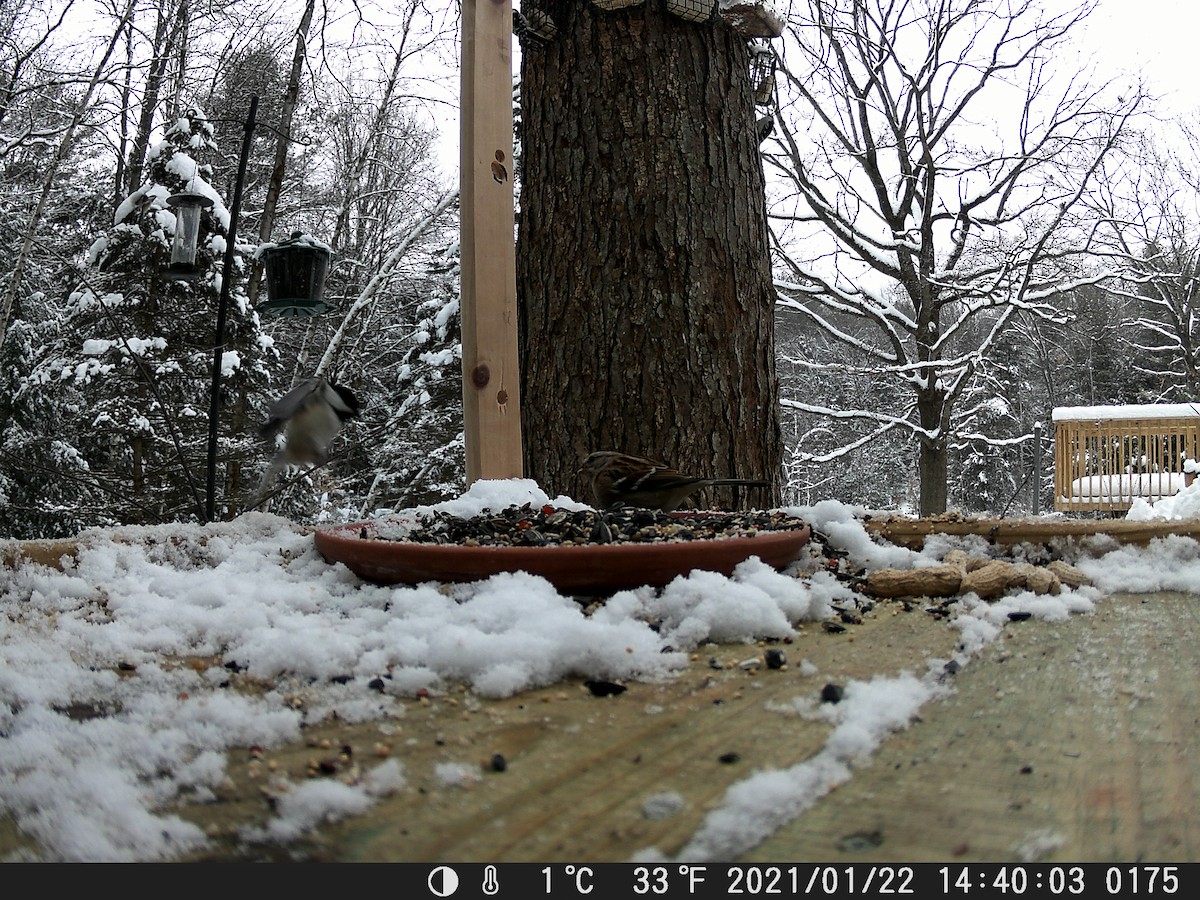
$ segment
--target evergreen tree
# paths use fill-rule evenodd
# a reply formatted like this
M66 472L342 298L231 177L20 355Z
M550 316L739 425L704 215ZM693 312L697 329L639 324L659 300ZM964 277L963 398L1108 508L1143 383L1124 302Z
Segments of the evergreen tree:
M31 385L60 401L78 396L81 415L65 425L74 430L73 448L110 496L110 518L123 522L152 522L203 515L202 501L217 303L229 221L228 210L211 185L212 169L199 161L214 150L211 123L194 107L170 124L162 141L150 150L146 181L119 206L112 229L93 244L66 304L61 332L32 370ZM262 388L266 381L265 358L271 353L270 342L261 336L257 316L249 307L240 285L234 285L227 317L220 406L229 398ZM166 273L177 217L167 198L188 191L212 201L201 215L196 263L199 276L191 281L173 279ZM246 422L221 422L218 461L227 463L252 449Z
M466 488L465 457L462 410L461 329L458 285L459 263L457 242L444 249L432 266L428 297L416 308L419 318L413 332L413 341L395 374L401 400L393 415L398 427L389 428L381 456L388 465L380 467L380 478L386 489L378 491L381 503L398 508L435 502L459 495Z
M81 396L68 385L53 395L31 388L30 375L37 359L37 349L58 332L57 321L45 318L40 326L20 317L12 322L0 356L0 365L12 390L5 391L3 406L3 439L0 445L0 534L18 539L67 536L88 525L108 523L106 495L90 472L88 463L77 447L78 430L74 426L84 410Z

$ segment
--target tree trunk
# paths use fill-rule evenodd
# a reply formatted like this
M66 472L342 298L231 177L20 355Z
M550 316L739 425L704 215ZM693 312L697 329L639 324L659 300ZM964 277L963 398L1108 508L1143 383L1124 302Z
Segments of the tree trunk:
M132 193L141 185L151 134L159 107L159 98L170 57L175 51L175 43L186 32L187 4L182 2L176 9L169 8L169 3L160 1L157 10L157 21L150 62L137 130L133 139L126 165L126 193Z
M933 215L928 215L921 232L921 252L917 254L898 253L901 269L905 273L902 282L917 314L917 357L924 366L922 385L916 389L918 419L920 427L918 442L919 514L925 517L946 513L949 493L948 477L949 469L948 435L951 427L951 415L955 398L947 388L941 368L941 353L936 346L936 337L941 334L940 300L937 288L933 284L936 268L936 260L931 249L935 245L932 225Z
M316 0L307 0L296 34L296 40L285 95L281 106L275 155L262 216L260 220L259 242L266 242L271 239L276 211L285 175L291 131L306 57L308 36Z
M918 412L922 433L919 439L918 463L919 479L919 513L923 518L946 512L948 496L948 450L945 399L939 390L918 391Z
M525 471L548 491L595 502L575 470L590 451L607 448L648 456L701 475L768 479L768 491L696 495L694 502L761 506L779 503L782 450L774 342L774 307L761 165L755 129L747 42L717 18L700 25L669 13L661 0L608 13L582 1L548 3L558 34L540 50L527 43L522 54L520 196L517 278L520 318Z
M132 86L134 49L133 44L134 38L132 26L127 25L124 30L126 58L124 75L121 86L119 105L117 146L115 156L116 167L113 185L113 198L112 207L114 212L118 209L122 201L128 194L126 190L126 171L130 141L129 128L131 111L133 107L133 90Z
M60 169L73 147L83 121L92 111L93 97L102 80L112 53L123 31L132 20L137 0L127 0L127 4L118 20L111 39L100 59L85 90L74 102L75 112L69 124L63 133L53 158L48 165L29 221L25 228L24 240L20 250L11 264L8 285L0 304L0 347L4 343L14 304L20 291L24 271L29 262L45 209Z
M267 193L259 224L259 242L265 243L270 241L275 224L276 211L281 193L287 163L289 140L297 101L299 95L303 64L306 58L307 40L316 0L308 0L297 30L296 40L286 93L283 100L278 127L275 156L267 188ZM262 265L258 259L253 259L249 261L250 273L247 284L247 292L250 305L256 307L260 288Z

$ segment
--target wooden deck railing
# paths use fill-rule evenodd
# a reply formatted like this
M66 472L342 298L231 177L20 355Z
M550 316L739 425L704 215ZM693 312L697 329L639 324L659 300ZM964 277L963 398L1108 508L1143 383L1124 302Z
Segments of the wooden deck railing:
M1196 461L1200 460L1200 404L1158 404L1154 405L1065 407L1053 410L1055 429L1055 507L1061 511L1127 511L1138 497L1152 503L1176 493L1192 481Z

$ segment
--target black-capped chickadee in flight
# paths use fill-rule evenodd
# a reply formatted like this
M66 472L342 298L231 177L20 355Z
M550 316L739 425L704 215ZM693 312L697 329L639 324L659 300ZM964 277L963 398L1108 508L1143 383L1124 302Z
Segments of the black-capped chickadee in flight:
M266 422L259 431L264 439L272 442L282 430L286 442L275 454L261 481L264 489L280 471L291 465L317 465L326 461L331 444L347 419L358 416L360 409L358 398L347 388L318 377L311 377L301 381L269 407Z

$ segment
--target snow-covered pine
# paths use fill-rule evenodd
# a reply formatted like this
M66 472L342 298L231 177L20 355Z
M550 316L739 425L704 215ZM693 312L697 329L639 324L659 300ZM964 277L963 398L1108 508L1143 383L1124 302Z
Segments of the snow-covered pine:
M193 106L176 117L148 153L145 181L117 205L110 230L95 237L71 283L56 330L39 352L25 383L28 402L63 410L56 423L54 459L45 459L47 467L71 466L58 477L83 479L92 512L69 517L72 526L119 521L137 523L186 518L197 513L197 498L203 484L217 299L230 213L212 183L213 170L205 160L216 156L212 124ZM236 482L238 460L256 452L247 415L248 399L266 385L271 346L246 303L240 280L234 288L226 325L219 458L230 461L221 473ZM192 282L166 278L176 218L166 199L187 190L213 200L201 215L197 260L202 275Z

